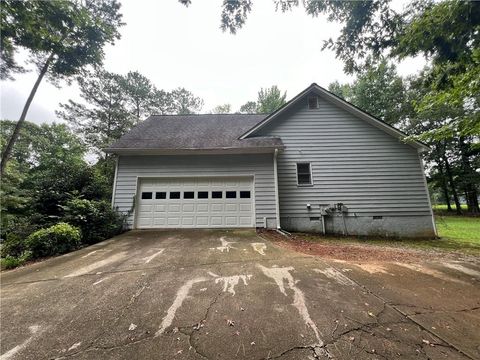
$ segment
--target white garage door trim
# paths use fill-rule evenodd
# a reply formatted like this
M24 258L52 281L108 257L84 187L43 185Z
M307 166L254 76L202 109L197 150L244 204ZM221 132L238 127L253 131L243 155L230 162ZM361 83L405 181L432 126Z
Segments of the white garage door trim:
M137 177L137 187L134 220L135 228L141 229L158 228L222 228L255 227L255 208L254 175L237 175L235 176L199 176ZM208 199L199 198L199 192L208 192ZM212 192L221 193L221 198L212 198ZM227 191L230 195L235 198L227 198ZM241 197L241 191L243 196L251 196L247 198Z

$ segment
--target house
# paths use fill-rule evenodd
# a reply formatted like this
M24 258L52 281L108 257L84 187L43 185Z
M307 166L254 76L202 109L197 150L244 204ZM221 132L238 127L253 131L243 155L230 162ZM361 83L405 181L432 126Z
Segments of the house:
M274 113L267 115L223 114L152 116L126 134L105 151L117 155L117 162L112 202L114 207L128 215L128 227L137 229L160 228L213 228L250 227L358 235L433 237L436 233L420 152L428 149L423 143L415 141L403 142L405 134L329 92L316 84L312 84Z

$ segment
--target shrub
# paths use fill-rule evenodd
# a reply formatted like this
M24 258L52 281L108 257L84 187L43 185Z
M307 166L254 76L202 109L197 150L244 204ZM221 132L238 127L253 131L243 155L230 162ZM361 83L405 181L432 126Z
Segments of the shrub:
M76 228L66 223L59 223L57 224L45 229L41 229L28 236L25 242L27 250L31 251L31 256L35 258L61 254L71 251L79 247L81 243L81 235L79 229Z
M23 262L18 258L11 256L6 256L1 259L1 269L11 269L19 266L23 264Z
M2 258L11 257L19 257L25 250L25 243L20 236L14 233L8 233L5 237L1 244L1 249L0 253Z
M23 265L25 262L31 258L31 252L29 251L25 251L21 256L17 257L12 256L8 255L4 257L2 257L0 265L1 269L12 269L19 266Z
M64 207L65 215L64 219L69 223L80 228L82 233L82 241L87 244L92 244L114 236L122 231L124 218L112 209L110 203L103 201L96 201L76 198L68 202Z

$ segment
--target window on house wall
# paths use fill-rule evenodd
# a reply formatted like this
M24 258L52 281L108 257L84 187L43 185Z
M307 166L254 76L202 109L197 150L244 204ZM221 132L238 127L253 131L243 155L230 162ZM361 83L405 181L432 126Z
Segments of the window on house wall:
M319 101L318 96L312 96L308 97L308 108L311 109L318 109L319 107Z
M311 164L309 163L297 163L297 181L298 185L312 185L312 181Z

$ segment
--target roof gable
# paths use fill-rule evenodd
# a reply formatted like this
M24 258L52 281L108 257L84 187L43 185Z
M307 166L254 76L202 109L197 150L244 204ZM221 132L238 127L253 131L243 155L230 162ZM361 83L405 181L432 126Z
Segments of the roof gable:
M304 100L306 96L313 92L322 98L347 111L353 115L361 119L394 137L402 140L408 135L368 113L330 92L317 84L313 83L308 87L277 110L262 120L240 136L239 139L246 139L251 135L255 134L257 131L273 121L295 105ZM410 141L405 143L421 151L425 151L429 149L427 145L418 141Z

